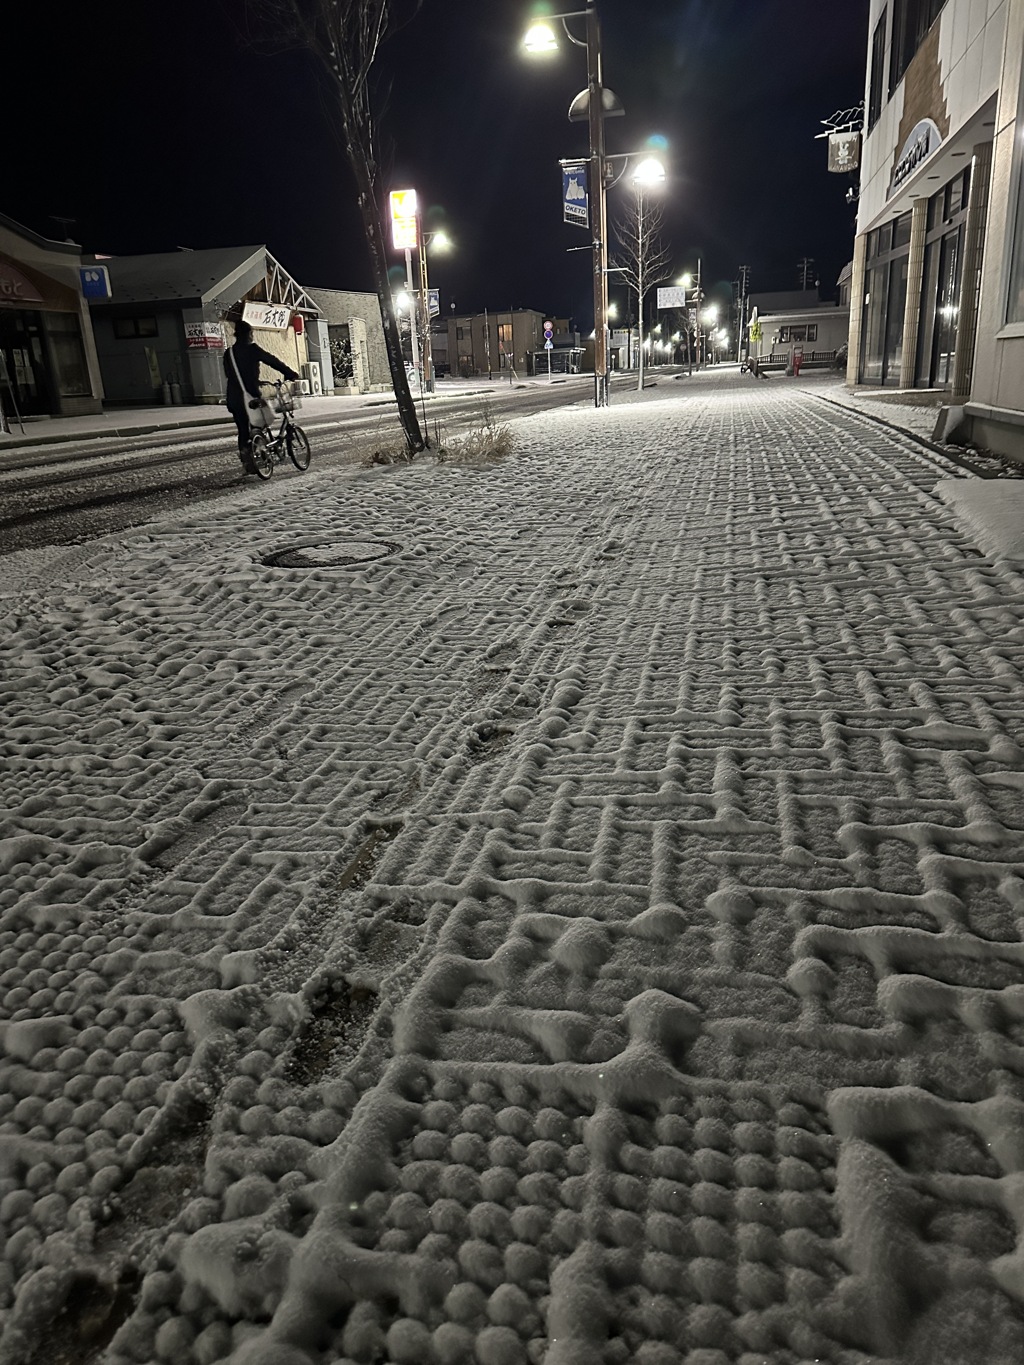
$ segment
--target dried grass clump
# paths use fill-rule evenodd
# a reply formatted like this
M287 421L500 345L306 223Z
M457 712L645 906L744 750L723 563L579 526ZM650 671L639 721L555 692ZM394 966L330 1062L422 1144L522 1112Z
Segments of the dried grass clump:
M505 425L471 431L463 436L450 439L444 447L437 448L437 459L443 462L467 462L496 461L508 456L515 446L511 428Z
M507 457L514 449L514 438L510 425L495 420L489 408L485 406L482 412L481 424L459 435L439 438L436 443L436 457L440 462L461 463L493 462Z

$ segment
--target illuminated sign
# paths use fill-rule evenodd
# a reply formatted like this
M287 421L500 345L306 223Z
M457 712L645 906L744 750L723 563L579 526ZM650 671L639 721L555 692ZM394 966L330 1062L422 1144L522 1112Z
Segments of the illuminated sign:
M410 189L390 192L390 209L392 224L393 245L396 250L414 250L418 248L417 218L417 196L415 190Z

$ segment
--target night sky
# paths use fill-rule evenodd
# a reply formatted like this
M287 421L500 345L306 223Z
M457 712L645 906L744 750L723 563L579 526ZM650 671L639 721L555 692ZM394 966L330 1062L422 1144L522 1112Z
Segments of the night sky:
M302 285L371 289L350 174L314 62L300 51L272 52L274 34L261 31L254 0L97 0L75 7L37 1L16 6L4 20L6 134L3 212L48 237L72 236L85 250L115 254L264 243ZM826 296L852 252L854 211L845 201L849 177L828 174L820 121L862 99L869 0L602 0L604 77L627 111L607 124L608 152L640 150L653 134L667 138L669 177L662 194L674 273L693 268L701 255L706 287L727 293L741 263L750 265L752 291L797 288L797 261L812 256ZM381 50L378 79L384 189L417 187L430 227L445 227L458 249L431 259L430 282L441 289L442 312L529 307L592 325L590 258L584 229L562 225L559 158L586 154L587 125L567 122L569 101L586 85L585 52L571 47L547 62L524 58L519 45L532 0L425 0L419 14ZM631 192L624 183L609 192L609 212ZM411 12L409 0L396 0L395 13ZM67 231L54 216L75 220Z

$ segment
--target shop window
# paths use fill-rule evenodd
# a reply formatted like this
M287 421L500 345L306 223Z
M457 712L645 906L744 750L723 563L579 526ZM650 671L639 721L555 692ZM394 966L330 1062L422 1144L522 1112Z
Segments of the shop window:
M872 38L869 93L867 117L867 127L869 132L880 116L882 106L887 14L887 9L883 9Z
M156 337L158 333L157 321L155 316L142 316L130 318L113 318L113 331L116 339L133 339L141 337Z
M950 220L967 207L969 186L969 171L966 171L959 175L946 187L946 198L944 206L946 219Z
M795 325L780 328L777 338L780 344L798 342L813 342L817 340L817 324Z
M49 336L55 367L58 391L64 396L87 396L91 394L87 364L78 321L76 315L52 313L47 316L46 328Z
M893 249L909 245L911 235L911 222L912 216L910 211L896 219L893 225Z

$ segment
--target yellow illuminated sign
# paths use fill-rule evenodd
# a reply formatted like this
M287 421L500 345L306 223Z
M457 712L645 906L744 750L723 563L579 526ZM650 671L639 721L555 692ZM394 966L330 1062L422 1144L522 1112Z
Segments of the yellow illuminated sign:
M417 224L417 197L415 189L390 192L390 206L392 225L393 245L396 250L414 250L418 247Z

